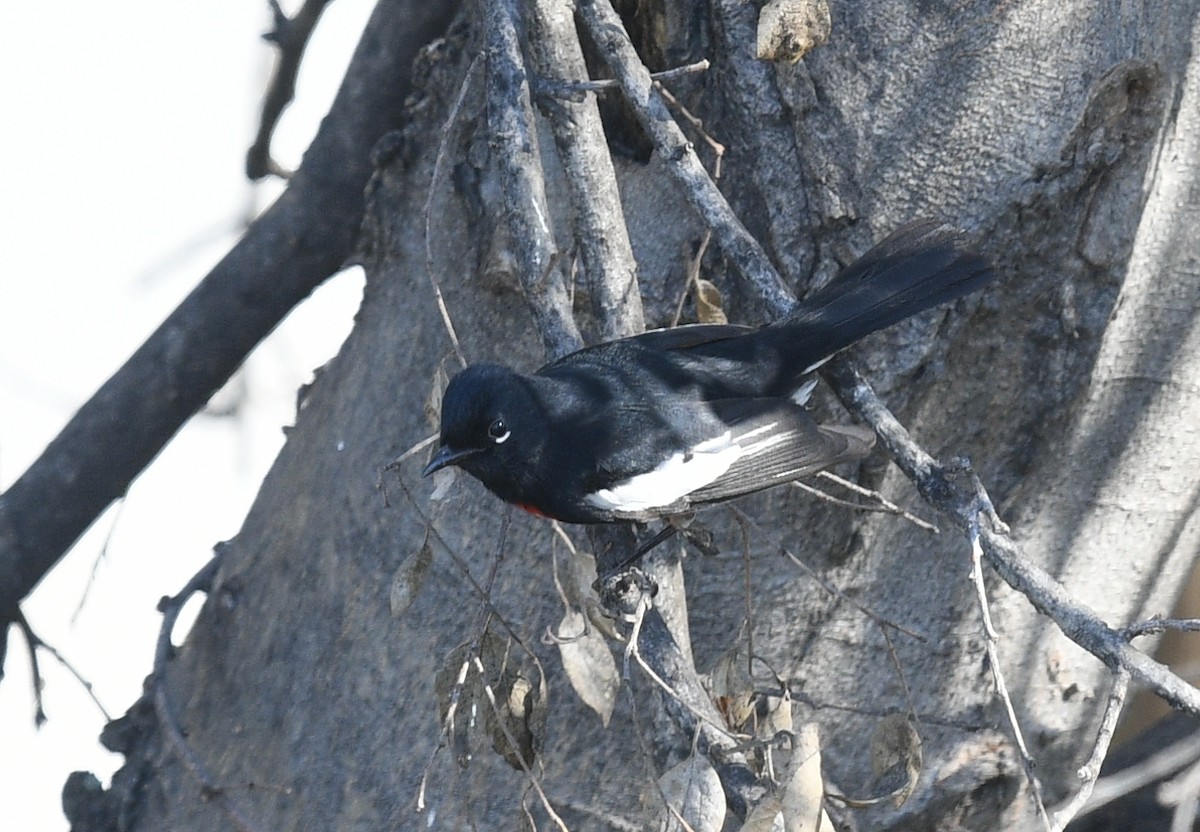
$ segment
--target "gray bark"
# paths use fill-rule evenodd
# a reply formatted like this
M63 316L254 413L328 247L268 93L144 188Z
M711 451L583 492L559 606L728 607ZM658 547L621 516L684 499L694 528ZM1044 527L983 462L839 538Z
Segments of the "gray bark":
M666 15L643 9L642 54L714 62L711 71L671 82L673 92L729 150L721 184L738 214L801 293L905 220L937 214L974 232L1001 275L986 292L878 335L853 350L868 376L916 439L939 458L968 455L1026 553L1115 627L1169 610L1196 553L1200 421L1196 210L1200 81L1193 59L1198 7L1190 2L1039 4L834 3L832 38L796 65L753 65L741 9L677 2ZM361 246L369 283L353 336L319 376L241 532L226 545L202 615L168 670L167 691L190 746L257 829L436 828L519 829L522 800L549 829L525 776L495 754L484 730L465 730L440 751L438 674L454 647L478 639L485 606L461 569L485 584L498 545L504 552L489 603L540 661L548 691L544 745L533 771L570 829L637 828L640 793L690 746L642 674L624 683L608 727L576 697L544 632L563 618L550 563L565 552L547 522L513 512L465 476L437 503L415 457L378 482L380 467L433 431L424 410L438 365L452 352L426 274L423 212L444 121L482 38L476 14L451 32L419 75L425 81L400 144L373 180ZM751 518L746 562L738 522L721 507L702 516L724 554L684 559L691 646L701 672L738 643L749 604L755 654L802 695L798 715L820 724L825 779L851 796L873 793L870 739L888 713L907 712L906 685L918 718L925 765L916 792L902 808L887 802L846 815L862 829L1038 828L984 660L965 539L950 527L936 537L891 515L851 513L786 488L738 503ZM501 168L491 151L483 75L478 75L444 149L450 171L432 197L433 269L467 357L533 370L545 357L502 232ZM1069 641L1019 594L989 578L1004 670L1050 803L1071 795L1111 681L1109 669ZM668 321L703 226L660 161L616 158L617 176L649 327ZM171 750L148 706L140 704L109 737L129 759L104 799L134 829L225 829L230 824ZM546 124L541 125L546 202L561 251L571 249L571 201ZM880 451L850 475L921 514L917 492ZM731 319L755 320L760 299L716 251L705 273L725 290ZM434 560L411 605L392 615L393 582L430 539ZM837 597L777 553L781 543L843 592ZM800 216L784 217L779 186L796 186ZM887 633L856 604L921 636ZM825 395L818 404L830 420L849 418ZM515 646L511 654L537 683L534 664ZM414 809L427 764L426 810ZM799 238L811 251L771 250ZM776 156L763 136L790 140Z

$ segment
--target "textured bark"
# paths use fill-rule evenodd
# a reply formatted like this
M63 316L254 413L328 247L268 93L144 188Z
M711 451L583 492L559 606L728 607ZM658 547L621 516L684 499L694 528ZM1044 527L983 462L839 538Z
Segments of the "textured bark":
M672 90L729 149L722 186L744 222L771 249L799 233L779 226L781 195L758 190L798 182L812 252L790 252L789 277L821 280L905 219L937 214L975 231L1001 278L980 296L892 329L855 349L872 381L916 437L940 458L968 455L1029 555L1115 626L1170 609L1197 548L1195 471L1200 469L1196 271L1197 136L1196 3L834 4L832 39L796 65L767 67L775 88L762 126L774 136L786 125L796 145L773 157L746 108L748 41L729 37L740 11L680 1L659 17L643 8L634 37L644 56L713 60L713 71L673 82ZM216 584L192 633L169 669L168 690L191 747L261 830L421 828L435 811L437 828L518 829L526 779L493 753L485 733L470 736L470 765L455 764L461 745L440 750L437 675L452 649L477 637L482 604L457 564L484 583L498 545L505 551L491 603L540 659L550 693L539 780L570 829L626 828L641 823L637 796L692 741L659 716L651 683L634 673L635 698L622 694L607 729L570 691L555 649L540 639L562 616L550 563L563 550L546 522L513 514L467 477L434 504L416 457L385 478L389 501L376 485L381 466L431 432L423 404L449 346L426 275L423 211L443 123L483 36L470 18L423 62L409 124L372 182L362 246L369 284L354 333L311 388L283 450L238 536L224 547ZM745 564L739 526L724 508L703 515L724 555L685 559L691 644L701 671L739 641L749 579L755 653L804 695L807 717L820 723L825 778L851 796L873 792L869 739L888 713L906 712L906 684L919 719L925 766L915 795L900 809L888 802L847 815L862 829L1037 828L985 665L964 540L954 532L933 536L891 515L855 514L781 488L737 504L753 518ZM542 363L541 343L498 231L500 167L490 153L484 90L478 79L448 137L449 170L432 201L434 270L467 356L531 369ZM993 580L1002 661L1050 801L1069 795L1106 696L1109 669L1068 642L1020 596ZM123 812L129 829L225 829L228 823L172 754L143 702L108 737L129 759L108 793L81 802ZM684 285L684 261L702 229L660 162L616 161L649 326L665 324ZM438 530L429 577L409 607L392 616L392 580L427 541L427 516ZM850 473L920 514L920 498L881 452ZM545 139L546 200L561 251L570 249L570 197ZM714 252L705 273L725 290L732 319L751 319L759 299ZM838 598L777 553L779 541L845 594ZM848 599L921 637L883 630ZM637 133L634 127L608 111L610 134ZM425 815L413 808L429 760ZM827 418L845 418L823 397Z

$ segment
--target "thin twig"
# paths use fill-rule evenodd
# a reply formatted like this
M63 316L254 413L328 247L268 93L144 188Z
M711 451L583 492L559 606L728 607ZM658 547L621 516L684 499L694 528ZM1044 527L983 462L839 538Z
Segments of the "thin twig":
M93 684L87 679L82 674L70 661L53 646L37 637L37 647L45 650L65 669L72 675L81 686L104 718L106 722L111 722L113 718L96 695Z
M1170 630L1189 632L1195 632L1200 631L1200 619L1180 619L1154 617L1133 624L1119 630L1121 634L1127 641L1139 637L1149 635L1157 635Z
M655 87L664 100L681 114L697 132L713 152L714 158L711 179L714 185L720 182L723 170L723 163L726 147L707 132L702 120L694 115L656 78ZM685 284L677 302L671 325L673 327L679 324L686 299L689 292L693 292L699 304L700 290L699 278L704 257L713 238L712 227L706 227L694 255L689 259Z
M505 512L498 547L492 559L484 586L480 587L468 573L468 577L478 590L481 602L471 640L467 644L467 649L450 693L445 715L442 720L438 740L428 758L418 785L416 804L417 811L424 811L427 805L425 797L429 775L436 760L451 734L472 660L478 658L482 642L488 631L493 614L491 594L500 564L503 560L510 519L510 515ZM427 533L438 534L431 521L427 520ZM511 746L514 750L519 747L513 742ZM481 678L486 679L485 675L481 673ZM414 509L419 512L414 502Z
M74 626L82 612L92 588L96 581L101 563L106 560L113 537L117 527L126 502L126 498L122 497L115 501L115 507L110 525L105 535L104 541L99 552L93 561L87 582L76 606L70 618L70 624Z
M210 591L221 561L218 556L207 562L174 597L163 597L159 605L163 618L156 645L152 677L152 699L159 724L172 751L199 786L202 798L214 801L235 828L241 832L258 832L258 827L249 820L225 789L218 786L207 767L199 758L186 740L173 712L167 690L167 664L174 652L171 640L172 631L180 613L193 594Z
M1097 781L1090 800L1077 815L1077 819L1092 813L1121 798L1200 760L1200 734L1193 734L1163 748L1137 764L1101 778Z
M519 750L520 746L510 729L497 701L491 686L486 680L486 671L478 655L473 655L472 661L483 682L483 688L496 719L496 723L502 731L507 742L527 779L530 786L537 792L544 809L562 832L569 832L568 827L555 810L536 776Z
M1053 812L1053 827L1056 832L1061 832L1081 812L1092 796L1128 694L1130 675L1124 668L1118 668L1115 673L1107 704L1089 759L1076 773L1081 783L1079 791L1068 801Z
M41 674L37 654L37 646L41 642L32 629L20 608L15 607L12 616L12 620L22 632L26 643L31 669L31 677L35 702L34 724L38 727L42 726L47 720L44 708L43 697L44 680Z
M438 440L439 434L435 433L428 436L411 446L392 461L381 467L377 478L376 487L383 495L385 507L390 507L390 500L387 492L385 474L396 470L399 479L399 470L402 464L425 448L431 445Z
M919 527L936 534L940 533L939 528L934 524L912 514L886 498L877 490L865 488L858 484L836 475L829 471L820 471L816 476L838 485L860 495L877 502L880 506L874 507L858 504L854 504L859 510L883 512L899 516ZM795 481L793 485L803 485Z
M752 581L750 543L747 522L744 518L734 514L740 528L742 547L743 575L743 599L745 607L745 618L747 657L747 674L752 677L752 666L754 655L754 646L753 635L756 619L752 593Z
M711 228L722 251L754 286L771 314L777 318L783 315L794 306L794 297L780 278L761 246L743 226L699 160L692 145L672 118L660 90L639 57L619 17L608 0L579 0L576 7L588 30L621 86L640 124L647 133L668 170L680 183L687 199L707 226Z
M488 589L481 585L472 573L468 562L443 536L429 515L425 513L403 479L399 477L397 479L402 491L417 517L421 519L430 535L449 556L476 596L488 604L489 611L519 646L532 656L533 652L521 640L514 626L490 602Z
M786 691L793 699L815 710L829 710L869 717L881 718L898 714L910 715L920 723L954 729L969 733L979 733L991 727L991 723L976 722L948 719L942 713L931 713L921 714L911 711L907 705L875 708L865 707L860 704L850 705L818 700L803 690L802 683L793 683L787 686ZM780 696L784 691L777 689L755 689L754 694L762 696Z
M684 699L671 684L659 675L648 663L638 647L638 636L644 621L644 616L649 607L648 603L637 614L625 653L628 668L628 659L632 658L647 677L669 697L695 717L698 725L703 724L736 742L739 738L724 723L721 719L703 711L693 703ZM628 681L628 669L626 668L625 674Z
M887 645L888 656L892 664L904 695L908 714L919 728L921 722L911 690L908 684L894 643L887 627L882 624L878 624L879 629Z
M269 0L275 27L263 38L278 47L278 57L264 98L260 122L256 137L246 156L246 176L254 182L270 174L286 179L291 175L273 160L270 149L273 132L283 112L294 98L296 80L307 44L323 10L330 0L307 0L296 14L290 18L284 13L277 0Z
M635 260L626 224L614 167L595 99L583 96L576 99L558 101L546 109L564 172L573 215L576 245L582 262L584 278L602 340L611 340L639 333L644 329L643 310ZM537 73L545 78L586 74L587 69L570 4L552 0L537 0L526 5L529 14L527 41Z
M882 616L860 602L846 595L839 588L793 553L777 539L773 539L772 543L781 554L803 570L829 594L837 599L850 605L878 624L889 627L920 642L925 642L926 638L917 632ZM755 527L761 534L768 534L757 521L732 504L729 509Z
M458 92L440 132L439 142L430 183L423 210L425 259L426 272L435 296L435 301L445 329L461 367L467 367L467 361L455 329L434 271L434 258L432 248L432 202L444 176L444 167L451 133L457 121L472 82L481 64L480 56L476 55L465 73Z
M583 93L603 93L620 89L620 84L614 79L563 80L540 77L534 83L534 93L573 98ZM669 81L708 70L711 65L707 58L692 63L657 72L651 74L651 78L658 82Z
M1004 677L999 655L997 634L992 622L982 568L983 553L977 533L969 535L971 546L971 577L979 607L986 651L996 693L1002 704L1017 748L1023 769L1033 797L1037 815L1047 829L1053 831L1053 826L1044 804L1041 784L1034 771L1035 763L1029 751Z
M995 523L980 526L977 521L982 504L991 504L984 490L972 480L973 491L965 493L953 483L951 471L919 447L858 372L845 358L835 357L821 372L845 407L874 429L900 469L914 482L925 500L955 522L966 533L977 527L982 552L994 570L1038 610L1049 617L1067 637L1112 668L1125 667L1133 679L1147 686L1171 705L1200 717L1200 692L1159 662L1129 645L1122 633L1108 626L1095 611L1070 595L1063 585L1026 557L1007 531Z

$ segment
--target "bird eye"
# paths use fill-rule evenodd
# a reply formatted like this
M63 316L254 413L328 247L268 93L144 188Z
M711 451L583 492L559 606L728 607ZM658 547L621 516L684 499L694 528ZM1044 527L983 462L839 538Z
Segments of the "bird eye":
M501 444L509 438L511 432L503 418L497 418L491 422L488 428L488 434L496 444Z

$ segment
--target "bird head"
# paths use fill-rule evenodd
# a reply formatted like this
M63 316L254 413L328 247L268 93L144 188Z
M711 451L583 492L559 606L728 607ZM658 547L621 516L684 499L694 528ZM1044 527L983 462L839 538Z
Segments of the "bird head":
M541 443L538 426L541 422L539 410L523 376L500 365L478 364L464 369L449 382L442 401L439 449L423 471L423 477L451 465L458 466L474 476L504 499L514 499L511 491L520 475L522 464Z

